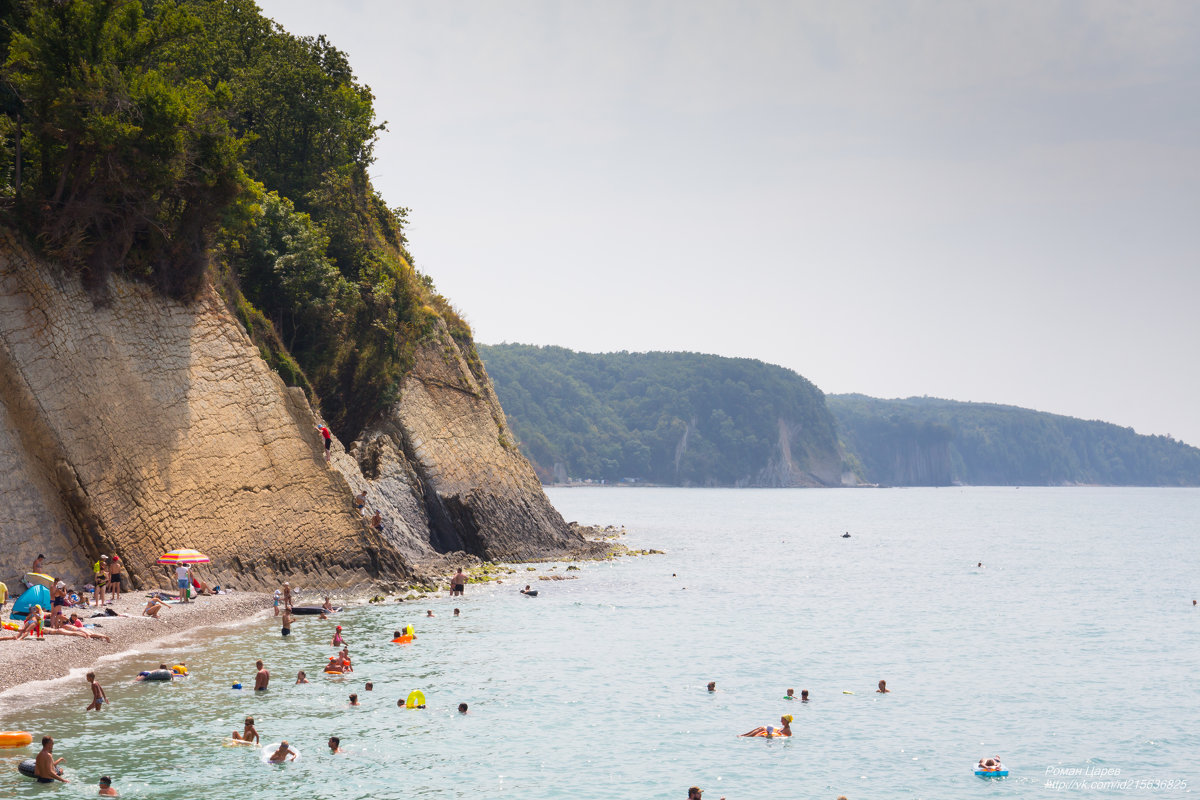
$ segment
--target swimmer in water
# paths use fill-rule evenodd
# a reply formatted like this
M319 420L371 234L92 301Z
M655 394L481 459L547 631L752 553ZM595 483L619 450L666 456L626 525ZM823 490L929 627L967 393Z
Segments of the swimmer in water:
M302 670L298 672L295 684L306 684L310 681L307 679L305 671Z
M433 617L435 616L433 611L431 610L427 610L427 617Z
M795 700L794 689L789 687L786 691L785 697L782 699L790 700Z
M115 797L119 796L118 792L112 785L111 777L106 775L101 777L99 781L99 789L98 796L106 796Z
M365 685L365 691L373 691L373 683L368 681Z
M328 744L331 754L339 754L343 752L340 748L340 739L337 737L329 737Z
M458 710L460 714L468 714L468 703L459 703Z
M281 634L284 638L291 634L291 625L295 618L292 616L290 607L286 607L283 612L281 623Z
M790 737L792 734L790 727L790 723L794 720L792 715L785 715L780 718L781 727L777 729L770 726L763 726L757 727L746 733L739 735L742 737Z
M878 683L877 693L890 693L890 689L887 689L885 680L880 680Z
M35 777L39 783L50 783L56 780L65 783L70 782L61 776L59 766L64 759L60 758L55 759L52 752L54 741L52 737L46 736L42 738L42 749L37 755L35 761Z
M291 749L287 741L282 741L279 747L268 759L270 763L283 763L289 760L294 761L297 755L295 751Z
M236 741L259 743L259 735L254 725L254 721L253 717L246 717L244 721L244 728L240 735L236 730L232 733L231 738Z
M345 642L341 634L342 626L338 625L336 628L334 636L332 641L331 646L345 645Z
M809 690L802 690L801 695L801 703L805 703L809 702Z
M350 706L360 706L357 693L352 693L349 697L349 702Z
M255 679L254 691L265 691L268 687L270 676L269 672L265 667L262 661L258 660L256 664L257 671Z
M88 705L85 711L89 711L94 710L99 711L108 700L104 690L97 680L94 672L90 672L86 674L86 679L90 685L93 697L92 703Z
M457 617L460 616L460 609L456 607L453 611L453 616Z
M707 691L711 693L716 692L716 682L714 681L707 684Z

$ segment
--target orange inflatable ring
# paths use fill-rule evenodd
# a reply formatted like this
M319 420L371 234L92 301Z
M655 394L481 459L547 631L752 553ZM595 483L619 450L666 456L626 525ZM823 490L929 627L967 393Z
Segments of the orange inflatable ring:
M392 643L411 643L415 637L410 634L406 634L392 640L391 639Z
M4 731L0 733L0 747L19 747L31 744L33 738L31 733L23 731Z

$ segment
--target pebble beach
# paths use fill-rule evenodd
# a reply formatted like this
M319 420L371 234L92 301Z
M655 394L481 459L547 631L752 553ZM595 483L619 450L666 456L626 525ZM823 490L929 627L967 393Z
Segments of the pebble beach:
M61 635L49 635L40 640L30 637L19 641L0 639L0 697L21 684L65 677L74 669L92 666L99 657L115 655L147 643L209 626L222 625L241 619L247 619L263 612L270 613L272 596L257 592L239 592L194 598L190 603L173 604L159 613L157 618L141 616L147 601L146 592L135 592L124 595L110 606L119 616L92 617L103 612L103 608L90 607L69 609L97 627L89 630L107 635L112 642Z

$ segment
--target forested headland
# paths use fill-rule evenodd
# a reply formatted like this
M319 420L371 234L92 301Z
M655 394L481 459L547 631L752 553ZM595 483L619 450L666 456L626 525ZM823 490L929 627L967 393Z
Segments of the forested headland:
M858 462L861 476L868 482L891 485L1035 485L1200 486L1200 450L1168 437L1136 434L1135 430L1100 421L1089 421L1010 406L926 398L884 400L854 394L827 396L827 404L838 422L842 443Z
M835 451L847 474L840 483L895 485L1103 485L1200 486L1200 450L1166 437L1137 435L1132 429L1007 406L920 398L880 400L859 395L826 396L798 373L761 362L690 353L577 353L561 348L507 344L478 347L522 448L544 481L590 480L647 482L670 485L780 485L755 481L756 466L771 460L781 418L796 420L798 441L815 452Z
M585 479L612 482L625 480L687 486L840 485L843 470L833 423L819 388L792 371L749 359L734 359L691 353L579 353L557 347L514 345L478 346L523 452L545 482Z
M323 37L296 37L263 16L252 0L8 0L0 4L0 106L0 206L5 224L18 230L49 259L77 272L102 304L106 277L114 271L149 283L167 296L189 302L209 284L216 286L270 363L289 385L302 387L342 439L353 440L371 418L392 401L411 362L413 346L443 319L476 368L468 327L414 264L405 239L406 208L386 204L367 175L383 123L376 119L371 90L356 79L345 54Z

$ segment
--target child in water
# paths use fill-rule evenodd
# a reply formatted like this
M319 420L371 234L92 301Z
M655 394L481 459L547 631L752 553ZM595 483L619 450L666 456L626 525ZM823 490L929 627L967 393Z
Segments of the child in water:
M235 730L232 734L231 738L235 740L250 743L252 742L257 744L259 741L259 735L254 726L254 719L251 717L246 717L244 723L244 731L240 734Z
M341 634L342 628L339 624L336 628L334 636L332 642L332 646L336 646L345 645L345 642Z
M94 672L88 672L86 678L91 687L93 698L92 702L87 707L85 711L97 710L101 710L102 705L107 702L107 697L102 686L98 683Z

